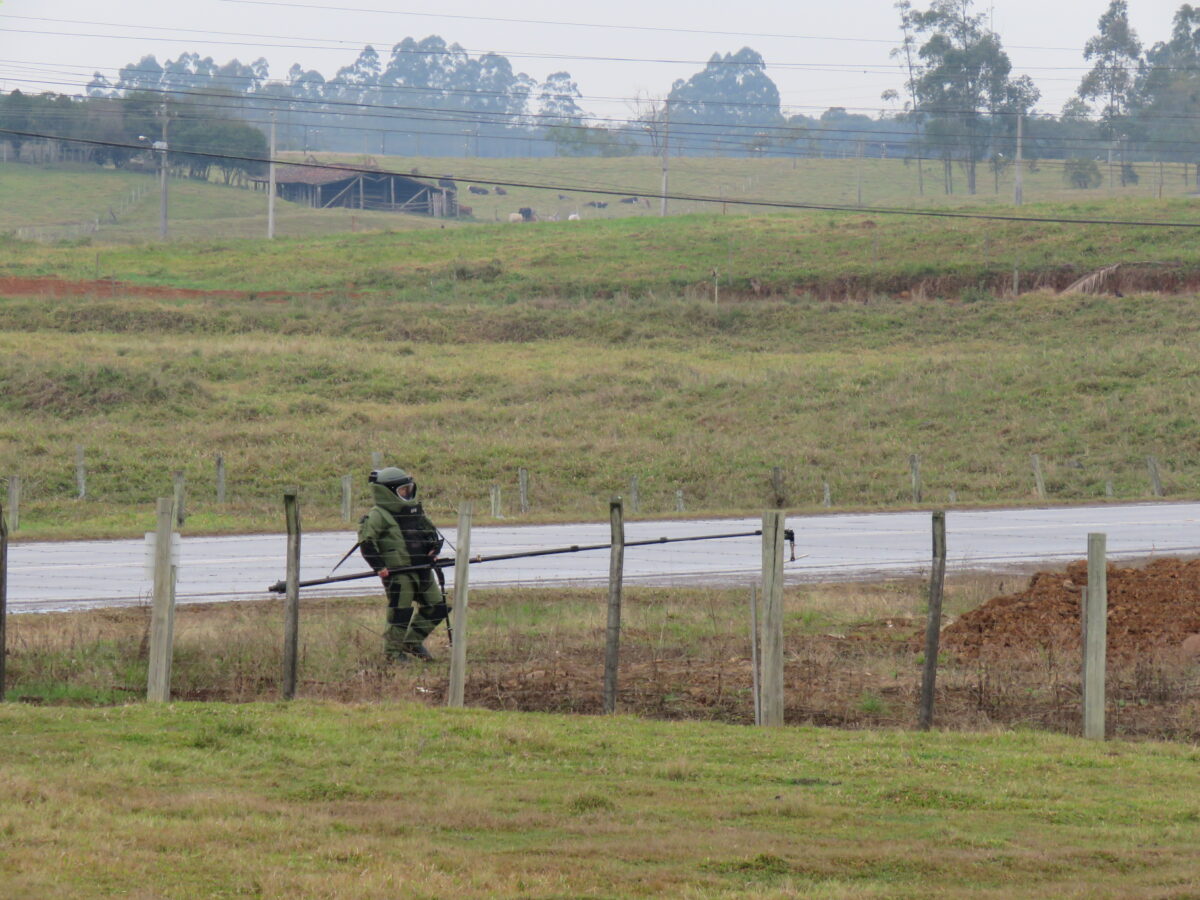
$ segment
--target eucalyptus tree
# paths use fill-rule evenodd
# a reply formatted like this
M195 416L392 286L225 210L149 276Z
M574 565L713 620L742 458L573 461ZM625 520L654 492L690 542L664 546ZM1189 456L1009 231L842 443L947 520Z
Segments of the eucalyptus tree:
M744 47L735 53L713 54L704 68L686 80L676 80L666 100L672 134L671 139L690 149L707 148L726 155L752 154L769 145L774 137L784 134L778 87L766 72L766 63L761 54L749 47Z
M1157 43L1146 51L1144 64L1139 71L1134 93L1135 99L1133 115L1137 122L1139 135L1149 139L1149 148L1161 159L1197 164L1197 178L1200 182L1200 53L1200 8L1185 4L1175 12L1170 40Z
M924 39L917 52L921 62L912 69L909 78L915 100L913 109L926 123L923 138L943 158L949 191L951 163L957 161L965 171L968 193L975 193L977 161L996 154L998 140L1008 135L1017 114L1026 114L1041 94L1028 77L1011 78L1012 66L998 35L984 27L984 14L973 12L974 0L935 0L927 10L916 10L901 5L903 31Z
M1112 141L1130 137L1133 123L1130 113L1136 101L1136 84L1139 70L1142 66L1142 46L1136 32L1130 25L1126 0L1111 0L1108 8L1098 20L1098 33L1085 43L1084 59L1093 63L1092 67L1084 76L1077 91L1080 98L1086 101L1100 101L1101 107L1102 133Z

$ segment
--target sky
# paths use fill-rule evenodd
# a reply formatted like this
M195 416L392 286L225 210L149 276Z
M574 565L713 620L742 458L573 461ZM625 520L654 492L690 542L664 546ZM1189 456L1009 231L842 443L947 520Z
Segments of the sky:
M113 78L120 67L151 53L161 61L192 51L219 61L267 58L273 78L283 79L293 62L331 77L369 42L384 56L401 39L436 34L473 54L492 50L508 57L514 68L541 80L555 71L568 70L583 92L582 108L603 118L635 114L638 98L665 96L674 80L689 77L715 52L726 54L749 45L764 56L786 112L816 115L832 105L873 114L895 106L879 99L883 90L903 88L903 75L889 53L899 39L898 18L891 0L840 0L820 3L791 0L743 0L737 3L699 3L694 0L610 0L602 4L571 3L566 0L437 0L129 0L0 0L0 90L80 92L95 70ZM1014 64L1014 74L1028 74L1043 91L1038 110L1056 113L1071 95L1087 67L1081 52L1108 0L977 0L975 9L989 16ZM1131 21L1146 46L1168 37L1177 0L1129 0Z

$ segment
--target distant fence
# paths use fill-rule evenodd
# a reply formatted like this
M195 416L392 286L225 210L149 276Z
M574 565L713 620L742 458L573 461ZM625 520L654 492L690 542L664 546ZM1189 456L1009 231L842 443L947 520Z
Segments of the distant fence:
M753 479L742 494L746 505L761 503L773 508L808 507L834 508L847 502L838 496L836 475L821 475L815 483L810 476L802 488L789 483L788 470L778 465ZM169 485L177 500L181 526L184 522L186 491L209 511L214 500L217 513L231 502L270 502L269 488L251 496L228 489L230 474L223 454L216 453L207 474L199 475L194 464L187 470L164 471L163 488ZM63 470L74 469L74 486L55 478L54 488L46 489L28 472L12 471L0 477L0 482L7 482L10 525L14 531L19 527L21 498L45 500L54 497L113 501L88 485L88 455L82 445L76 445L72 457L64 457ZM552 480L519 466L507 484L498 480L479 487L486 500L479 505L495 520L538 513L539 489L553 488ZM647 480L634 474L625 485L615 486L626 497L627 511L633 514L678 514L687 512L690 498L685 484L656 482L654 493L647 495ZM369 498L362 478L348 473L332 473L324 484L310 482L304 494L307 504L326 504L329 512L337 510L343 522L350 523L356 506ZM897 491L893 499L918 505L933 503L956 505L962 501L958 489L941 487L935 499L927 488L929 471L920 454L914 453L896 464ZM1144 485L1144 491L1119 495L1111 478L1103 481L1103 494L1097 481L1093 495L1069 494L1071 500L1164 498L1170 484L1164 480L1164 467L1157 456L1147 455L1136 476ZM1054 499L1056 480L1046 478L1047 464L1040 454L1030 454L1025 485L1014 481L1012 497L1046 501ZM383 465L381 452L370 453L371 469ZM151 496L128 498L126 502L148 501ZM1078 463L1067 461L1062 470L1074 470ZM112 467L101 464L107 478L113 476Z
M117 202L109 206L104 212L89 219L71 223L42 225L19 226L13 229L14 236L20 240L46 242L78 239L97 234L105 225L117 224L122 216L132 208L140 204L150 189L146 186L139 185Z

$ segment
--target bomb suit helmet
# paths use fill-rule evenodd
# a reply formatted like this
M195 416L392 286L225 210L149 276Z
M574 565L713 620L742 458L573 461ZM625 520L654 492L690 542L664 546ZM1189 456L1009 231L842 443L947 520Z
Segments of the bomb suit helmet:
M382 485L392 492L407 485L412 485L411 497L415 498L417 489L414 478L398 467L387 467L371 472L368 479L369 483Z

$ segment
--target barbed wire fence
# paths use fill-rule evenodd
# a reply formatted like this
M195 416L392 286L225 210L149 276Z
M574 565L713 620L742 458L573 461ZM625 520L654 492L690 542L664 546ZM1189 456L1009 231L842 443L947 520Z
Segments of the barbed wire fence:
M71 461L65 456L56 476L49 474L55 464L43 458L35 477L14 470L0 476L6 486L10 528L15 533L20 530L22 499L116 500L89 480L89 458L112 484L113 468L95 451L77 443ZM208 457L203 473L197 461L162 474L164 483L168 476L181 527L185 523L190 507L203 508L220 517L231 502L230 472L223 452ZM759 497L767 506L833 509L845 501L836 490L836 475L808 473L802 485L797 472L777 465L745 487L744 497ZM492 520L507 520L548 511L539 506L537 493L553 490L555 480L546 474L520 466L508 484L498 480L477 487L478 493L488 492L486 501L480 499L479 508L488 510ZM1146 455L1143 465L1107 474L1102 495L1095 488L1089 498L1101 500L1165 499L1172 484L1163 474L1171 471L1154 455ZM691 500L687 485L646 479L634 474L623 488L629 513L686 514ZM369 498L359 479L348 473L306 487L305 502L327 504L327 513L336 510L342 522L351 523L356 508ZM1056 499L1056 487L1066 483L1066 474L1052 480L1047 477L1052 461L1034 452L1029 457L1028 481L1023 485L1013 482L1012 500L1033 499L1040 502ZM918 452L907 456L907 479L902 489L897 478L894 500L919 506L929 502L928 467ZM269 503L271 495L255 488L237 485L238 501ZM119 502L152 502L155 495L138 496L122 485ZM1115 486L1118 473L1124 477L1123 486L1142 480L1144 492L1118 491ZM959 489L945 489L941 502L952 508L961 504ZM1059 465L1059 473L1075 473L1082 469L1078 460L1067 460ZM1076 487L1061 498L1072 500L1089 499L1087 491ZM382 466L383 453L371 453L371 468ZM63 477L73 467L73 482Z
M905 545L885 554L884 563L844 561L837 552L886 548L895 537L879 533L871 540L839 541L835 553L806 542L803 530L796 536L805 552L795 559L784 560L781 509L764 513L759 566L745 538L736 541L637 547L638 534L625 538L624 500L614 499L608 587L608 627L589 631L604 633L603 688L598 673L591 691L603 706L592 711L617 712L622 694L618 686L622 586L649 582L691 584L704 580L745 585L751 598L749 655L753 666L753 722L769 726L784 725L782 586L787 577L804 576L806 566L816 578L832 579L930 575L920 708L913 717L919 728L933 725L939 636L943 624L940 599L947 559L944 511L933 512L933 557ZM264 599L264 590L204 590L203 579L179 591L175 573L191 568L176 538L164 552L161 535L170 535L177 520L175 496L158 501L158 534L142 548L111 554L99 565L90 559L64 566L47 545L21 544L21 562L14 568L7 559L7 520L0 506L0 614L10 610L9 573L17 572L24 593L41 585L92 598L83 605L64 598L45 607L63 609L92 605L137 605L150 608L147 699L170 700L172 626L175 604ZM1102 589L1087 593L1080 653L1087 661L1081 691L1086 736L1104 737L1104 681L1094 673L1104 670L1101 605L1108 601ZM446 694L463 705L463 687L468 684L467 659L495 667L499 660L467 653L467 552L458 561L463 577L454 579L456 601L461 605L450 683L459 688ZM959 555L955 569L1011 568L1079 559L1081 552L1051 553L1040 552ZM295 697L300 647L304 646L297 587L284 624L284 673L280 695ZM227 539L231 552L264 565L279 565L278 539L262 535ZM512 583L531 589L604 581L602 576L559 575L522 561L532 567ZM1117 554L1126 558L1200 554L1200 546L1185 541L1177 544L1122 544ZM104 592L104 582L128 583L128 568L137 565L138 549L144 557L145 580L154 583L154 589L124 595ZM537 535L509 528L501 535L506 553L544 552ZM1107 551L1097 553L1095 533L1088 540L1089 583L1100 584ZM297 553L287 552L289 581L299 577L299 512L287 516ZM1005 538L1029 525L1019 520L1003 528L975 530L974 537ZM470 547L470 519L464 532L462 518L450 544L459 552ZM325 596L362 595L367 583L331 592ZM209 572L225 568L227 558L208 559ZM746 695L730 693L726 703L746 702ZM111 542L103 549L112 550L132 542ZM660 666L659 654L650 653L650 666ZM0 660L4 654L4 631L0 629ZM252 546L274 540L270 548Z
M118 224L121 218L130 210L139 205L152 188L146 185L138 185L127 194L108 206L104 211L89 218L73 222L55 224L19 225L12 229L12 235L19 240L41 242L54 242L76 240L98 234L107 225Z

